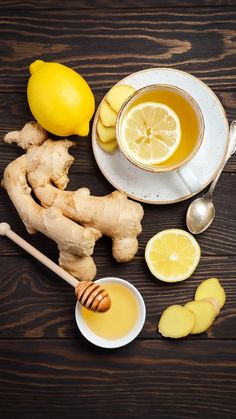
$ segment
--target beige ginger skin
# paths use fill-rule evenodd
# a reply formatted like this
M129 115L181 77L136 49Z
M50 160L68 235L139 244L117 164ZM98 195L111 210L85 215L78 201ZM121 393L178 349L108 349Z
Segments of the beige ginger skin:
M141 205L129 200L125 194L115 191L108 195L103 197L91 196L89 189L85 188L78 189L77 191L63 191L69 180L67 174L73 158L68 154L68 148L74 144L66 140L57 141L47 140L40 146L35 146L30 148L27 153L28 163L28 180L41 204L45 207L53 207L60 208L63 214L67 217L79 223L85 227L92 228L98 239L103 234L112 238L113 244L112 248L114 258L118 261L127 261L132 260L138 249L138 243L137 236L141 231L141 220L143 216L143 210ZM42 155L45 156L42 163Z
M67 240L67 233L70 234L64 222L61 224L62 236L54 238L42 225L42 221L35 226L35 213L29 220L23 210L26 206L24 202L22 210L19 210L19 194L14 198L13 185L11 177L15 172L16 180L19 179L19 167L12 166L16 161L18 166L20 158L21 167L24 171L23 175L25 185L20 189L29 188L27 181L41 203L42 207L34 202L33 208L38 205L38 212L51 210L58 211L64 219L81 229L80 236L85 231L93 242L103 235L111 237L113 256L118 261L127 261L132 260L138 249L138 242L137 237L141 231L141 221L143 217L143 209L141 205L128 199L126 195L117 191L103 197L92 196L87 188L81 188L76 191L64 191L69 180L68 175L69 169L74 160L67 150L75 143L67 140L53 141L49 139L38 145L30 145L26 154L13 162L6 169L4 175L4 185L15 206L29 231L31 229L40 231L57 241L60 252L59 262L62 267L78 278L78 272L84 264L76 255L71 238ZM8 138L17 143L17 139L22 136L9 133ZM61 250L64 241L68 241L73 249L65 247ZM30 128L32 132L31 139L32 144L34 126L31 122ZM88 258L91 253L81 256ZM84 246L82 239L80 246ZM85 264L90 264L90 259ZM94 276L94 267L93 274L90 279Z
M90 256L93 252L95 241L94 235L90 231L86 229L64 216L59 208L50 208L46 209L37 204L32 197L31 193L31 189L28 185L27 180L27 159L26 155L22 155L7 166L4 172L4 179L2 183L29 233L33 234L39 231L57 243L60 252L61 266L64 266L66 270L77 274L76 277L81 280L88 280L96 275L96 268L92 257Z

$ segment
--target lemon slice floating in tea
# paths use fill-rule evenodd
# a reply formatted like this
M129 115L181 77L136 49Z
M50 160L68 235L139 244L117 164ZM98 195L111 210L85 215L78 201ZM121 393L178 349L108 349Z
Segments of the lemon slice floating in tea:
M150 270L155 277L165 282L177 282L182 281L190 277L199 263L201 251L197 242L193 236L184 230L176 229L170 229L159 232L148 241L145 252L145 259Z
M171 157L176 150L180 142L181 136L181 130L179 118L173 110L166 105L154 102L146 102L137 105L130 109L123 119L122 126L122 144L129 156L135 161L145 165L153 165L161 163Z

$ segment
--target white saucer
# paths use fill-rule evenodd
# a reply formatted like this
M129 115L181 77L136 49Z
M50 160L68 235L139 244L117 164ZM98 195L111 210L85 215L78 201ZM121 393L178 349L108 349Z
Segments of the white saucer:
M190 168L197 176L200 185L199 190L193 193L188 189L186 185L175 171L166 173L155 173L147 172L135 166L126 159L118 148L112 155L105 152L98 146L96 128L99 115L99 106L94 119L92 134L92 143L94 155L97 163L103 174L112 185L117 189L124 192L133 199L142 202L156 204L165 204L173 203L184 200L199 192L203 189L211 182L226 154L228 145L228 137L229 127L225 112L219 100L209 87L200 80L189 74L176 69L158 68L153 68L134 73L123 79L118 84L127 84L137 89L154 84L163 84L174 85L183 89L191 95L196 100L202 111L205 122L205 132L202 144L197 153L185 166Z

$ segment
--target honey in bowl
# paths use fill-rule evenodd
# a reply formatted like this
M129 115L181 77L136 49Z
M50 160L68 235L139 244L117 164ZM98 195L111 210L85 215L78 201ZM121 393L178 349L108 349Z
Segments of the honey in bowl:
M111 307L107 312L101 313L95 313L87 310L78 302L76 303L75 314L77 325L80 331L86 339L97 346L112 349L126 345L135 339L143 328L146 316L146 310L144 301L139 291L130 283L123 279L115 277L105 277L95 282L107 290L111 299Z
M82 316L90 330L96 335L103 338L111 340L116 340L122 338L131 332L137 322L139 314L139 307L137 299L133 292L127 287L121 283L113 282L109 282L103 283L103 287L108 293L112 302L110 309L104 313L97 313L82 307Z
M164 85L152 85L139 90L125 103L118 116L117 125L117 138L121 150L131 162L147 170L161 172L174 170L187 162L197 152L203 138L204 126L203 116L199 107L195 100L187 93L183 90L174 86ZM145 103L148 104L159 104L167 107L176 114L180 124L181 134L179 143L172 155L163 161L157 164L145 165L145 163L140 163L137 159L135 162L135 154L130 155L127 145L127 138L125 138L125 131L124 127L127 116L134 109ZM137 138L137 146L144 140ZM139 110L142 114L142 109Z

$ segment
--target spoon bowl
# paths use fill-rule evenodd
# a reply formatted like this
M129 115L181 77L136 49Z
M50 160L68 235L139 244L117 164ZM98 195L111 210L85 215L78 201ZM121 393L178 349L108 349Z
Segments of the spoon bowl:
M215 208L213 204L212 200L207 197L203 197L201 198L195 199L189 207L187 213L187 226L190 232L194 234L199 234L206 230L212 223L215 216Z
M228 160L234 153L236 149L236 121L232 121L230 126L229 137L229 141L228 152L225 159L219 168L218 172L213 181L207 193L203 196L192 201L187 211L186 218L186 223L188 228L191 233L195 234L199 234L206 230L210 226L214 219L215 215L215 208L212 199L213 193L218 180Z

